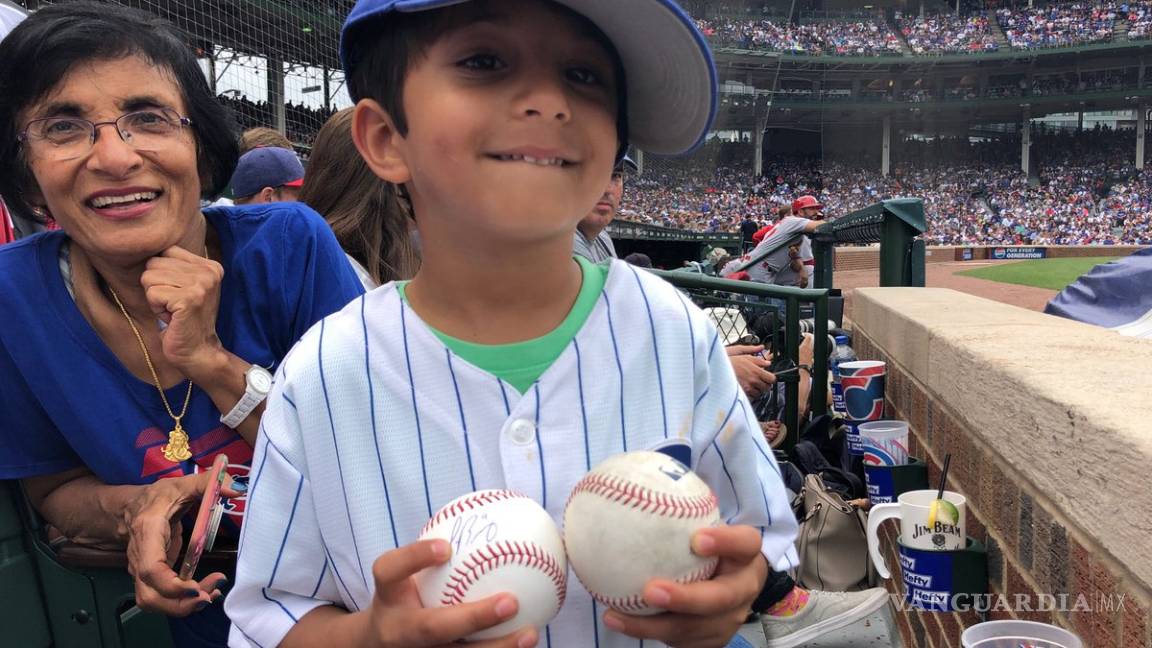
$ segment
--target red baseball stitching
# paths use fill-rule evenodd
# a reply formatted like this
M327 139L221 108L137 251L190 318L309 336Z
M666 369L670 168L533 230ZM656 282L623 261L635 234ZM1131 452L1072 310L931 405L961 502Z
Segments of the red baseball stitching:
M522 494L508 490L495 490L490 492L474 493L440 509L423 527L420 534L421 536L428 532L432 527L446 520L478 507L489 504L494 502L526 497Z
M621 612L630 613L639 612L653 607L646 603L641 594L624 597L607 597L589 590L594 599L603 605ZM714 560L710 563L673 581L682 584L687 584L710 579L714 573L719 562Z
M515 564L536 568L542 571L554 584L558 601L558 606L562 606L566 597L566 573L554 556L536 544L511 541L512 542L496 542L478 549L467 557L462 563L454 569L447 582L441 598L441 605L448 606L462 602L470 587L487 573L505 565Z
M647 512L656 513L665 517L688 518L707 518L718 510L717 496L710 492L704 496L681 496L658 493L617 477L610 477L598 474L588 474L577 483L570 496L569 501L579 493L588 492L601 496L611 501Z

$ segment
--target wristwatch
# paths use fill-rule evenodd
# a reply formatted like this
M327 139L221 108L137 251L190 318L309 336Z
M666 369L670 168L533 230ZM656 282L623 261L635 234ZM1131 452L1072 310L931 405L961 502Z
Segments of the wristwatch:
M229 427L234 429L239 426L260 403L264 401L271 389L273 380L269 371L258 365L253 364L245 373L246 388L244 394L237 404L226 414L220 418L220 422Z

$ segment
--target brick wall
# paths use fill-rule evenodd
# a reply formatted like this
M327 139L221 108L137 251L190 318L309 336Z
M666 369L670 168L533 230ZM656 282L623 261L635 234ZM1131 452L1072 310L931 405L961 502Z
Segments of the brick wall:
M1152 600L1141 585L1116 574L1122 572L1093 549L1093 542L1076 531L1046 498L1015 478L1013 469L971 440L977 437L964 427L961 418L930 394L863 331L857 331L853 341L860 358L888 361L887 392L887 416L910 422L910 453L928 463L930 484L938 484L944 455L952 453L949 488L967 495L967 532L987 545L991 595L1006 595L1010 604L1021 594L1035 607L1041 594L1068 595L1068 611L1032 611L995 606L988 613L934 613L915 611L895 615L905 644L911 647L959 648L961 630L982 620L1019 619L1053 623L1075 632L1092 648L1152 648ZM882 531L884 555L894 574L884 585L893 593L904 594L898 571L899 559L895 548L896 524L886 524ZM1147 485L1131 484L1133 500L1145 506L1151 493ZM1080 594L1093 611L1076 610ZM1147 548L1152 561L1152 537Z
M839 271L879 269L879 247L874 246L870 247L837 247L835 251L835 260L834 271ZM954 249L950 247L929 247L926 253L925 262L929 264L934 263L952 262L956 260Z

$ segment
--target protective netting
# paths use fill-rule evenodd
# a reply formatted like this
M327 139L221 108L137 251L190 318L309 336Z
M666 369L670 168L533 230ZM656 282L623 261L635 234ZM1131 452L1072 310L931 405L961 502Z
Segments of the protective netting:
M338 59L339 28L355 0L294 0L287 2L272 0L118 0L118 4L136 7L174 22L191 36L206 77L220 99L233 109L242 129L263 126L282 131L305 154L318 130L335 110L351 105ZM68 0L22 0L18 3L32 9L45 4L60 3Z
M746 214L756 217L766 216L772 206L763 200L763 181L753 176L754 145L742 133L715 134L690 155L678 157L643 154L641 173L627 180L620 218L667 227L700 231L733 232L738 226L740 217Z

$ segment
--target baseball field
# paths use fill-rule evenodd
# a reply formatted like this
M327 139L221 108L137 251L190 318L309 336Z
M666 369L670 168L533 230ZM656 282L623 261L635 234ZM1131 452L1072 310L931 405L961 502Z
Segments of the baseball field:
M1117 257L1083 257L1017 261L977 261L928 264L926 268L926 286L951 289L1041 312L1047 303L1068 284L1097 265L1111 261ZM846 315L851 319L852 291L856 288L879 286L878 270L855 270L835 272L834 285L843 290L846 298Z
M1068 258L1046 259L1012 262L986 266L960 272L961 275L996 282L1014 284L1059 291L1097 265L1110 262L1120 257L1084 257L1082 258Z

